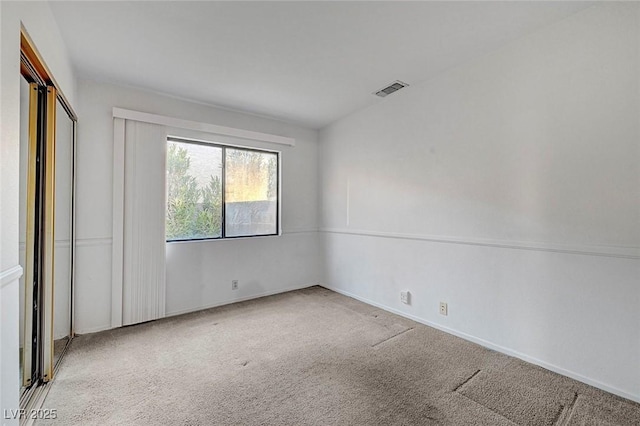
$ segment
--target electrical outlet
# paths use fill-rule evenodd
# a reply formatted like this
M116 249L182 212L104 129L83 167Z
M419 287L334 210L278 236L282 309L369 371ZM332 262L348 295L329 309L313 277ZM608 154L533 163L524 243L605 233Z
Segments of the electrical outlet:
M238 280L232 280L232 290L237 290L238 288Z
M448 314L448 306L446 302L440 302L439 307L439 313L442 315L447 316Z
M446 302L440 302L439 307L439 313L442 315L447 316L448 314L448 306Z
M400 298L401 296L401 302L405 304L410 304L410 296L411 296L409 291L401 291Z

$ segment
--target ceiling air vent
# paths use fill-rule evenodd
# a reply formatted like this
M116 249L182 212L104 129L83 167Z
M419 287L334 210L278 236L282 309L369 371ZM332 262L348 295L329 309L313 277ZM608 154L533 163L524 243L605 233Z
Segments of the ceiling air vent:
M386 96L395 92L403 88L404 87L408 86L408 84L397 80L396 81L378 91L374 93L377 96L382 97L386 97Z

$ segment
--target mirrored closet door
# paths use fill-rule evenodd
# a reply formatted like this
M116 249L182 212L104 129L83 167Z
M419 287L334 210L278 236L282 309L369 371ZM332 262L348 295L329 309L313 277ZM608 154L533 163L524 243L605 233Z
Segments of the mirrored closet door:
M21 71L20 100L21 127L20 144L20 263L24 271L20 284L20 348L21 408L27 408L42 385L52 380L56 369L73 336L74 220L75 134L76 117L63 95L57 90L55 82L27 35L23 33L21 39Z
M56 103L55 150L55 204L54 227L55 232L54 255L53 329L53 367L57 365L72 336L72 292L73 270L73 204L74 182L74 122L69 116L59 99Z
M30 83L22 76L20 84L20 149L19 182L19 262L24 272L20 279L19 292L19 308L20 312L19 319L20 382L23 390L31 383L30 368L25 368L26 346L31 346L32 337L25 334L25 323L30 322L31 318L27 321L26 314L26 304L25 293L27 293L26 282L32 282L33 268L27 266L26 252L27 240L27 211L31 211L30 215L34 216L34 206L27 206L27 180L29 175L28 171L29 139ZM31 249L30 253L29 266L34 264L33 255L35 250ZM34 236L30 236L30 244L33 245ZM30 201L35 202L33 194ZM32 300L31 293L28 300ZM31 220L36 219L31 216ZM31 227L33 233L33 225Z

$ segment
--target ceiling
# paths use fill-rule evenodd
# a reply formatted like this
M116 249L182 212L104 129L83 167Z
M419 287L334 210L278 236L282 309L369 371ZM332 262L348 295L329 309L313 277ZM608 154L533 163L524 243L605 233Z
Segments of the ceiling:
M591 5L585 2L333 2L192 2L182 1L76 2L56 1L50 3L79 77L136 87L209 104L276 118L313 128L320 128L359 109L384 100L371 94L395 80L400 80L413 85L430 78L445 70L496 49L539 28L549 25Z

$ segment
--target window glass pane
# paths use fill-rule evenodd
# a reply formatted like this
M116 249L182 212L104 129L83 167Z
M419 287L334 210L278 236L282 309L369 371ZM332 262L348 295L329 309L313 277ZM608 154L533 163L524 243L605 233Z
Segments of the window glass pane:
M168 141L167 148L167 197L166 240L182 240L212 238L219 238L222 234L222 148L200 144Z
M225 233L226 237L243 236L266 235L277 234L278 158L276 153L261 152L241 149L227 148L225 162Z

